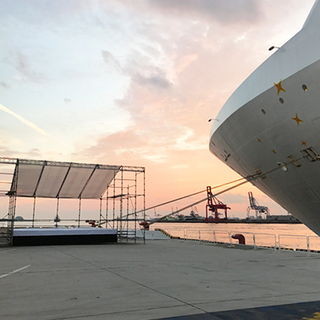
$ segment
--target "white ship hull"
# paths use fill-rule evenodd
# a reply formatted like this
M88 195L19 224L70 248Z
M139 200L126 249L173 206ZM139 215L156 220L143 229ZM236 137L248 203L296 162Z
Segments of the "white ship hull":
M232 95L221 110L213 124L210 142L210 151L243 177L247 177L261 171L262 175L252 183L320 236L320 155L320 108L320 2L317 0L304 26L300 32L277 51L256 70L244 82ZM284 163L283 170L278 170L268 173L279 166Z

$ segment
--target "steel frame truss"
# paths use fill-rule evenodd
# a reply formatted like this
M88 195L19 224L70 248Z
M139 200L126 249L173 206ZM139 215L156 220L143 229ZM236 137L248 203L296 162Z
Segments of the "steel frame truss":
M106 224L118 229L118 239L121 241L132 239L136 242L137 236L137 225L141 220L145 220L145 168L136 166L108 165L62 162L37 160L19 159L0 157L0 164L6 164L15 165L15 168L10 189L6 194L9 198L9 202L6 237L8 245L12 246L13 240L13 234L17 200L18 172L19 164L42 165L43 167L48 166L52 166L84 168L89 168L94 170L97 168L102 169L115 170L114 178L100 199L100 208L99 225ZM32 220L32 227L34 227L36 207L36 191L34 197ZM79 203L78 226L80 228L81 214L81 196L79 196ZM59 215L59 191L57 197L56 219ZM105 216L103 214L103 200L105 200L106 211ZM108 216L112 207L112 217ZM143 240L145 243L145 234L143 230ZM55 222L57 227L60 220Z

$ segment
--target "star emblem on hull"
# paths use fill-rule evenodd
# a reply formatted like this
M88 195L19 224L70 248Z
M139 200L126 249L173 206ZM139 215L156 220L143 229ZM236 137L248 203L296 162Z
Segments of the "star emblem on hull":
M298 117L297 112L295 118L290 118L297 122L298 127L301 121L302 122L304 121L302 120Z
M306 146L307 144L305 141L301 140L302 144L302 145Z
M280 82L276 84L275 82L274 84L277 89L277 95L279 95L280 91L282 91L286 92L286 91L282 86L282 80L280 80Z

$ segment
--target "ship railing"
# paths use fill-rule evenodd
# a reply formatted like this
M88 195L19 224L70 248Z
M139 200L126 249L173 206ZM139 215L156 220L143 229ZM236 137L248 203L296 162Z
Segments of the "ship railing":
M318 252L320 249L320 237L316 236L308 236L308 242L309 250L312 252Z
M196 231L186 230L186 239L193 239L193 240L197 239L203 241L210 241L218 243L238 244L238 240L232 238L232 234L239 234L239 231L215 230L204 230ZM266 247L277 248L277 240L275 234L260 233L244 232L240 233L245 237L245 241L246 245L250 245L254 247L254 248L259 247ZM192 237L193 235L197 235L196 237Z
M255 233L254 236L254 246L257 247L264 247L277 249L277 238L275 234L261 233Z
M225 230L214 230L214 241L218 243L231 243L232 241L230 232Z
M182 238L190 240L206 241L220 243L231 243L231 236L229 231L225 230L192 230L188 229L190 230L185 230L184 237Z
M197 241L202 242L207 242L227 244L233 245L238 244L238 240L232 238L232 234L242 234L245 238L245 245L254 247L252 249L263 248L271 248L275 250L288 250L312 252L320 252L320 237L316 236L279 234L279 235L268 233L258 233L234 231L222 230L207 230L173 229L169 228L165 230L170 234L172 238Z
M279 234L278 237L278 245L279 249L286 249L298 251L308 251L310 250L309 241L309 237L305 235L297 235Z
M185 230L185 232L184 239L193 240L201 240L201 230Z
M217 236L215 232L212 231L214 230L200 230L199 236L199 240L203 242L203 241L210 242L216 242L217 240L216 241ZM219 231L218 232L219 234Z

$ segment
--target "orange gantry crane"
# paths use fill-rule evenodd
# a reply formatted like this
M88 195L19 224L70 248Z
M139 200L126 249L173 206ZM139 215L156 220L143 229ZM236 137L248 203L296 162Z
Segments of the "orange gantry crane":
M223 203L219 200L213 195L211 190L211 186L207 186L207 196L206 215L205 222L215 222L224 221L228 220L227 214L227 210L230 210L230 207L227 207L227 205ZM219 215L221 215L218 210L221 210L221 208L224 212L224 218L220 218ZM208 214L209 210L213 213L213 217L209 217Z

